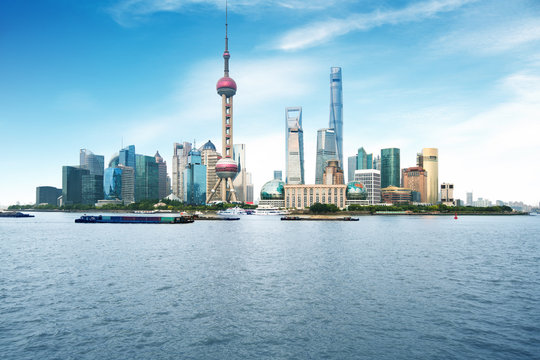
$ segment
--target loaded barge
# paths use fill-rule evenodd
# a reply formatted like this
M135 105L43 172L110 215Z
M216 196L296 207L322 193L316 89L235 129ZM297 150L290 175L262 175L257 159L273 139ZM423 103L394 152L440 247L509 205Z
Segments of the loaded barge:
M82 215L79 219L75 219L75 223L116 223L139 224L175 224L194 223L194 217L192 216L160 217L158 216L122 216Z

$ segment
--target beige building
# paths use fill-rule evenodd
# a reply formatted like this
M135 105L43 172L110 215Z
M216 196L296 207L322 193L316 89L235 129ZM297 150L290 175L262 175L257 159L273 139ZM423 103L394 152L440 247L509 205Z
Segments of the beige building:
M346 190L347 186L343 184L337 185L313 184L315 185L294 185L286 184L284 188L285 208L296 208L300 209L307 208L316 203L329 204L333 204L342 209L346 207Z
M203 165L206 165L206 193L208 198L211 191L217 183L219 179L215 170L216 163L221 158L220 154L216 150L214 145L210 140L199 149L201 153L201 161ZM221 199L221 187L216 187L216 193L214 199Z
M417 154L417 166L424 168L427 172L427 180L426 201L427 203L436 204L438 201L439 188L438 177L438 148L423 148L421 153Z
M442 184L441 185L441 202L446 205L450 206L454 206L455 205L453 193L454 189L454 184L444 183Z
M427 172L423 168L418 166L419 167L413 167L402 169L402 188L408 188L420 194L420 203L427 203Z
M391 186L381 189L382 202L392 204L409 204L412 200L412 193L411 189L406 188L402 188Z
M323 174L323 184L329 185L333 185L344 184L344 175L343 171L339 166L338 160L329 160Z

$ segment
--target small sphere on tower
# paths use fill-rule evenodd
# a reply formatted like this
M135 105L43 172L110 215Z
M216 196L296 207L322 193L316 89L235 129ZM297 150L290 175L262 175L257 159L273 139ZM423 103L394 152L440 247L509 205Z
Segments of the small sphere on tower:
M238 171L238 166L236 162L231 158L221 158L216 164L215 169L217 176L221 179L223 179L230 178L234 180L237 175Z

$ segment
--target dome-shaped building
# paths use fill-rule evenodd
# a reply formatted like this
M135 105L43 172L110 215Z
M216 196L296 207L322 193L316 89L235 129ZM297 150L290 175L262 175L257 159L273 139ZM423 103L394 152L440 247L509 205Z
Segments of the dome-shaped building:
M368 196L368 193L366 188L365 185L360 182L349 182L347 185L346 192L346 196L347 200L366 200Z
M216 147L215 146L209 139L208 142L203 145L203 146L198 149L202 152L206 150L216 151Z
M284 200L284 182L278 179L274 179L265 183L261 188L260 197L261 200Z

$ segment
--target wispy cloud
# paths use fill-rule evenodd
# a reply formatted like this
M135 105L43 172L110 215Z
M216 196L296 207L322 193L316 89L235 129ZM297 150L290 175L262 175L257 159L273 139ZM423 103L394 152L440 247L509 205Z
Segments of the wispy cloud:
M117 23L124 26L131 25L153 14L161 12L182 12L191 10L198 6L199 9L216 8L221 9L225 7L225 0L122 0L107 10ZM336 6L341 3L349 3L353 0L312 0L308 1L302 0L236 0L228 3L229 11L240 13L248 12L254 9L266 8L278 8L300 10L322 10Z
M296 50L315 46L354 31L365 31L383 25L393 25L407 22L418 21L436 16L439 13L452 11L477 0L432 0L413 4L404 8L395 10L380 10L370 13L354 14L342 19L331 19L322 21L314 22L302 27L293 30L287 33L278 40L274 45L275 48L283 50Z
M514 20L486 28L474 28L468 27L444 36L437 40L434 46L444 52L452 52L465 51L483 54L489 54L507 51L524 45L540 41L540 18L534 17L522 18L518 20Z

